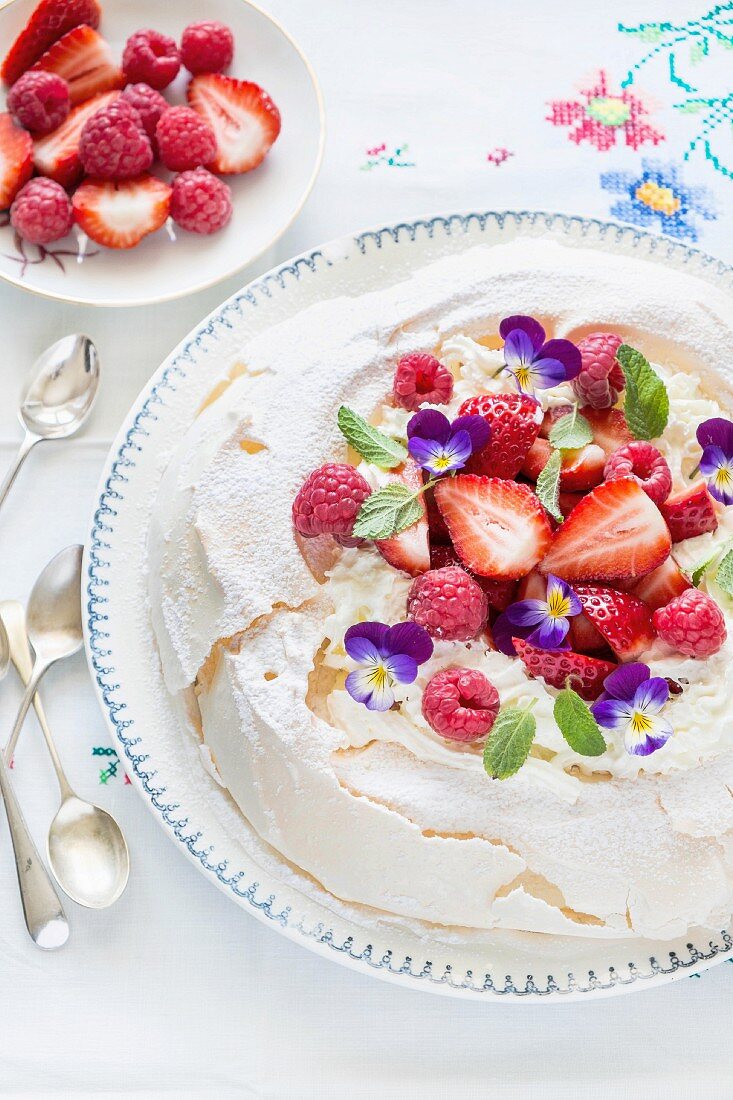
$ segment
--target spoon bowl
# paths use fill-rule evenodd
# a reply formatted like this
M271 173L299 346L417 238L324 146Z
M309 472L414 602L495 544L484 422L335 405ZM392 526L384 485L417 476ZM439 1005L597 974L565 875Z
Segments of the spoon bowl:
M78 651L83 644L81 590L82 546L76 545L65 548L51 560L38 577L30 596L27 613L27 633L36 655L36 661L47 666Z
M124 891L129 875L129 854L125 840L115 819L104 810L71 794L64 799L50 827L47 844L49 862L54 876L65 892L76 903L92 909L102 909L114 903Z
M97 394L100 374L97 349L89 337L76 333L60 339L40 355L32 369L32 376L22 400L19 415L25 429L41 439L60 439L69 437L79 430L89 414Z

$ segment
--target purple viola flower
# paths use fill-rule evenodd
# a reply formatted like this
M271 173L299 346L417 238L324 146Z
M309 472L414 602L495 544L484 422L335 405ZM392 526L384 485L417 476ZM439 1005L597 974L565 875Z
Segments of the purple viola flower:
M349 628L344 637L344 646L348 655L361 666L347 676L345 686L352 698L373 711L387 711L396 699L392 688L395 682L410 684L416 679L418 666L428 660L433 651L433 642L425 629L413 622L404 622L391 627L378 622L363 622Z
M733 422L722 418L711 418L700 424L696 433L698 442L703 449L702 456L698 468L706 480L712 496L725 505L733 505Z
M462 468L473 453L482 449L489 442L491 428L481 415L462 416L452 422L441 412L431 409L424 409L415 414L407 424L408 450L419 465L433 476L440 476Z
M572 588L563 580L551 574L547 578L546 599L525 599L512 604L497 619L492 629L492 635L497 648L509 656L516 656L516 651L512 641L513 637L525 639L532 645L546 649L568 649L566 638L569 630L569 618L582 613L582 604Z
M573 379L580 373L582 363L580 350L570 341L562 338L546 341L544 328L535 318L523 315L515 315L502 319L499 333L504 340L505 368L513 375L520 391L532 393L536 389L545 389Z
M619 667L605 679L603 693L591 708L597 722L607 729L623 733L626 751L634 755L647 756L662 747L673 734L672 725L659 714L669 698L669 685L664 677L652 677L649 667L642 663L631 663Z

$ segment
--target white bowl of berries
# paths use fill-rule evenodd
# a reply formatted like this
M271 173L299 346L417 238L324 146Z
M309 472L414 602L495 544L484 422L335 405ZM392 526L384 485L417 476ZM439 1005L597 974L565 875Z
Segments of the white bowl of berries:
M0 43L9 44L0 68L5 104L0 117L0 278L51 298L96 305L137 305L168 300L198 291L236 272L268 249L295 219L313 185L322 157L324 134L323 103L313 72L298 46L271 18L245 0L210 0L203 20L197 0L179 0L152 13L143 1L87 0L13 0L0 9Z

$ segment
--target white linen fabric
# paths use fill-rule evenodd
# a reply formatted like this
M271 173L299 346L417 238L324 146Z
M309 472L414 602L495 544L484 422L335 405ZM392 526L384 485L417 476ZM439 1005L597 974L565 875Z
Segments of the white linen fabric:
M316 67L326 95L329 135L323 172L299 221L258 268L188 300L128 312L67 306L0 285L3 351L0 361L0 461L8 463L21 435L13 412L24 369L46 345L68 331L87 331L98 343L104 371L101 397L87 431L73 442L44 445L30 458L0 516L0 598L26 598L36 574L60 547L86 537L103 459L127 409L153 370L194 324L244 281L297 251L357 228L449 209L536 208L598 216L640 218L733 263L733 180L725 175L732 120L713 102L731 93L730 54L705 33L706 0L574 0L562 5L529 0L509 5L497 0L268 0L268 8L296 36ZM729 964L674 985L605 1001L522 1007L441 999L374 981L316 957L256 922L213 887L174 849L117 766L82 656L49 673L43 694L70 778L82 794L98 800L118 816L130 840L133 873L125 897L108 912L92 913L68 904L73 938L62 952L44 956L32 946L23 929L6 823L0 814L0 1095L17 1096L333 1097L564 1097L724 1100L733 1096L730 1015L733 970ZM19 745L13 780L35 836L41 844L57 800L55 780L32 717ZM620 98L620 81L652 49L624 96L643 96L652 133L618 119L628 112L616 104L615 127L584 112L577 88L596 88L603 69L609 89L595 99ZM12 674L0 690L0 730L7 730L21 691ZM551 100L579 101L582 108L555 108L557 126L547 119ZM670 23L671 30L631 32L642 23ZM594 140L575 143L567 133L578 126ZM685 150L707 126L685 162ZM723 118L706 123L708 108ZM608 119L605 102L592 108Z

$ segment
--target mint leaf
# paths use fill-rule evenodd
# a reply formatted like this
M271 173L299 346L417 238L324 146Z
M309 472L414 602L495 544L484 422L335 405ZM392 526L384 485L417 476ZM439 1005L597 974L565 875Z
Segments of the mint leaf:
M663 432L667 424L669 415L669 399L664 384L654 371L642 353L625 344L618 348L617 357L622 367L626 383L626 394L624 412L629 428L636 439L649 440L659 437Z
M559 508L559 490L562 456L560 450L553 450L545 466L539 475L536 484L536 495L545 509L559 522L563 522L563 516Z
M549 434L549 441L553 447L563 450L580 448L593 441L593 432L589 423L579 412L576 404L572 412L558 419L553 426Z
M352 532L353 536L371 539L384 539L400 532L418 521L423 515L423 506L419 499L420 489L416 492L399 483L392 483L372 494L361 506Z
M527 708L510 707L500 711L492 728L484 749L483 760L485 770L493 779L505 779L517 773L528 757L536 731L536 721L530 710L537 700L533 700Z
M585 756L600 756L606 751L606 744L599 727L590 709L580 695L571 688L567 687L558 693L554 705L554 718L565 740L574 751Z
M368 462L385 469L391 469L403 463L408 458L408 452L402 444L386 435L371 425L357 413L346 406L340 406L338 413L338 426L348 443Z
M728 595L733 596L733 550L729 550L722 559L718 568L716 578L716 582L721 589Z
M715 562L719 555L720 550L715 550L717 551L706 559L700 562L693 570L689 576L694 587L699 587L699 586L705 574L708 570Z

